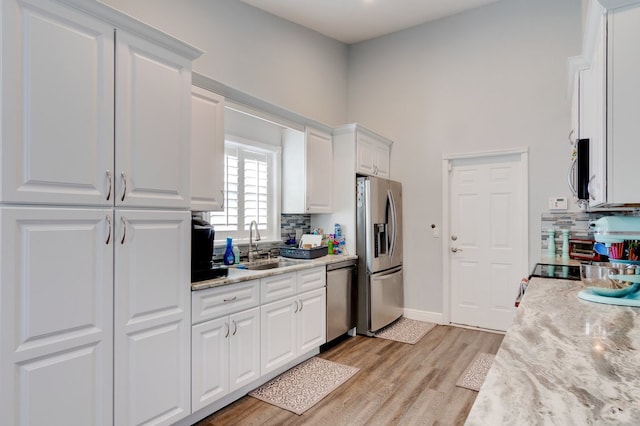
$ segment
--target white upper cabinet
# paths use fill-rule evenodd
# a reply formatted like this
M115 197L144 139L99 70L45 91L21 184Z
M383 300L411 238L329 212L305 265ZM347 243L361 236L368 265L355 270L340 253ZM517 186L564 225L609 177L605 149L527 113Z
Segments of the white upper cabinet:
M120 29L115 32L115 26L54 2L3 2L2 87L2 169L1 202L96 206L132 206L188 208L190 203L189 165L190 157L190 113L191 59ZM87 2L86 7L97 7Z
M3 1L2 75L2 153L1 202L91 205L104 206L113 204L109 174L113 175L114 155L114 30L113 26L53 3L46 3L46 8Z
M282 158L282 213L330 213L332 209L333 147L332 135L313 128L307 127L304 133L289 128L284 132Z
M223 190L224 180L224 121L225 97L207 90L193 86L191 94L191 211L219 211L224 209L224 194Z
M356 137L357 138L356 157L356 173L361 174L375 176L389 179L390 175L389 169L390 159L390 154L391 144L380 138L376 138L363 132L359 132Z
M607 104L606 187L606 203L616 205L640 203L640 195L637 189L637 158L640 158L640 145L637 141L640 130L640 102L640 88L637 71L640 67L640 50L637 45L640 38L640 3L634 5L608 11L607 62Z
M191 61L169 50L123 31L117 31L116 110L116 206L134 206L190 208L190 174L189 169L190 157Z

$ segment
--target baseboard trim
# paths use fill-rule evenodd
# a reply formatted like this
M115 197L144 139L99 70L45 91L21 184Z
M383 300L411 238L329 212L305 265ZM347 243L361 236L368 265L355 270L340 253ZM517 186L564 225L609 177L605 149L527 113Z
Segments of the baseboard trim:
M439 324L444 324L443 319L443 313L424 311L404 308L404 316L407 318L419 321L429 322Z

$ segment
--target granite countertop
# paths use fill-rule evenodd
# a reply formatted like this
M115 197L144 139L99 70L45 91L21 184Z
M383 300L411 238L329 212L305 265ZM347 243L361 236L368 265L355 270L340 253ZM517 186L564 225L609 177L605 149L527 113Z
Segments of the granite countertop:
M238 269L230 266L228 276L210 280L198 282L191 285L193 291L236 283L285 273L295 271L321 266L348 260L354 260L358 258L357 255L326 255L318 258L309 260L284 258L284 257L273 258L274 261L278 259L295 262L295 264L290 266L264 270L258 270Z
M560 256L550 256L546 254L542 254L539 259L538 263L543 264L557 265L566 266L579 266L582 262L586 262L586 260L582 260L567 258Z
M533 278L515 317L514 322L507 332L493 364L466 421L466 425L503 425L508 424L529 425L640 424L640 320L640 308L607 305L585 301L577 297L577 293L584 288L581 281Z

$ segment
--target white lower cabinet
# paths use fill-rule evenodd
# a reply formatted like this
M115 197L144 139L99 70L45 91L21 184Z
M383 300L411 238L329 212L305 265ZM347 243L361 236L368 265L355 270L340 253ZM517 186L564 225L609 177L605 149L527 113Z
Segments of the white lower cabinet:
M192 368L191 375L192 397L191 404L192 412L199 410L247 384L260 378L260 280L252 280L244 282L192 292Z
M125 211L116 209L114 228L115 245L114 326L114 424L120 425L161 424L171 424L190 414L190 330L191 320L189 240L190 216L189 211Z
M192 327L192 412L196 411L253 381L260 377L260 309L256 307L239 313L198 324Z
M312 286L311 278L317 277L316 285L322 287L306 292L300 292L295 296L262 305L261 310L261 344L262 348L261 363L262 374L269 373L311 350L318 347L326 342L326 309L325 268L321 267L297 272L297 279L298 291L301 286Z
M1 207L0 212L0 375L0 425L113 425L112 385L113 345L113 247L110 224L112 209L31 208Z

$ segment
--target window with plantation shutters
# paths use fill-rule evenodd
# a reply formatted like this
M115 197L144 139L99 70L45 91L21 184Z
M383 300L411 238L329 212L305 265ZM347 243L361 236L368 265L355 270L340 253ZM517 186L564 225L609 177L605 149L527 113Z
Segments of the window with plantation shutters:
M210 212L210 221L214 226L217 241L229 237L236 239L245 239L249 237L249 226L252 221L256 221L262 237L273 237L273 232L276 226L274 218L274 208L277 198L274 173L274 159L277 154L277 148L270 149L266 147L239 143L227 140L225 144L224 173L224 187L225 191L224 211L218 212Z

